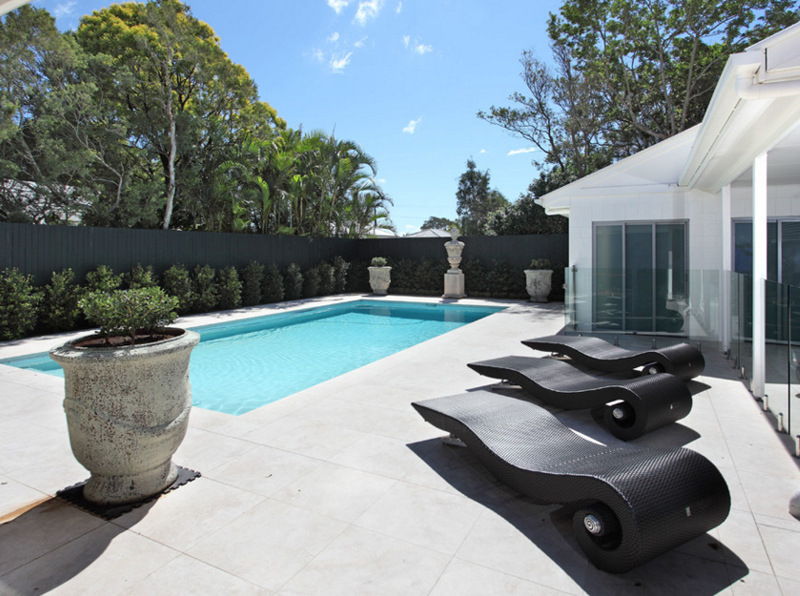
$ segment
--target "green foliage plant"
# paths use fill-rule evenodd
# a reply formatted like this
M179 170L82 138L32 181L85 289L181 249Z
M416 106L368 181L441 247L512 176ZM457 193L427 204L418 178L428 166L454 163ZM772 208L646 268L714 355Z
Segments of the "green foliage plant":
M84 280L83 289L85 293L98 292L111 292L120 288L122 281L122 276L114 274L113 269L105 265L99 265L96 269L87 273Z
M262 285L264 280L265 266L255 261L251 261L247 266L243 268L241 273L242 285L242 306L254 306L262 303Z
M162 278L162 286L166 293L177 298L178 302L177 310L179 314L186 314L191 311L194 299L190 274L186 267L181 264L174 264L163 273Z
M354 292L367 292L371 291L369 283L369 273L367 265L367 262L356 258L350 265L348 272L346 285L349 291Z
M42 301L39 318L39 324L41 329L46 332L62 332L71 330L75 328L81 312L78 302L80 295L80 289L74 282L74 272L68 267L60 272L53 272L50 280L43 289Z
M197 264L191 276L192 282L193 303L192 306L193 312L202 313L213 311L217 308L219 301L219 290L216 281L216 271L208 265L201 266Z
M545 258L533 258L530 263L529 269L534 270L552 270L553 266L550 260Z
M348 271L350 267L350 263L337 254L333 259L334 277L334 293L344 293L347 288Z
M317 296L319 292L321 283L321 279L318 267L313 267L305 272L303 279L302 298L311 298Z
M221 310L229 310L239 308L242 302L241 296L242 294L242 283L235 267L231 266L227 266L221 270L218 275L218 305Z
M304 285L303 280L303 275L299 267L296 263L290 263L284 275L284 287L285 289L284 296L286 300L293 300L300 299L303 295L303 289Z
M330 295L335 293L336 279L334 266L326 262L322 262L316 267L320 278L320 284L318 292L318 295Z
M371 261L371 266L374 267L386 267L388 262L386 258L382 257L373 257Z
M284 280L277 266L272 262L265 270L262 285L262 298L265 303L272 303L284 301Z
M137 289L158 286L158 281L152 266L143 267L139 262L130 271L122 276L123 283L126 289Z
M21 338L30 333L36 327L38 309L41 299L41 293L34 287L31 275L24 275L16 268L10 269L6 268L0 274L0 340L4 341Z
M172 323L177 316L176 309L179 301L176 297L167 295L160 287L151 287L129 290L117 290L110 292L90 292L81 299L79 305L90 322L99 326L99 334L105 338L107 345L111 345L111 336L126 336L131 345L136 344L138 336L145 335L149 336L162 332L166 326Z

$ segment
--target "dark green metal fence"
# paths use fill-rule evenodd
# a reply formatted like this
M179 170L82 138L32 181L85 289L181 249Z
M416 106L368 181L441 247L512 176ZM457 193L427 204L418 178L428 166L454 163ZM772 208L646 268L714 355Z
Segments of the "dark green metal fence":
M357 259L368 260L377 255L393 259L446 259L444 244L447 239L437 238L345 239L262 235L37 225L0 223L0 269L15 267L25 274L31 274L37 284L45 284L54 272L70 267L79 279L99 265L107 265L117 273L127 271L137 264L152 265L157 274L178 262L190 268L207 264L215 268L231 265L241 267L254 260L263 263L274 263L282 269L293 262L305 269L338 255L349 261ZM515 269L525 269L532 258L546 258L563 265L567 264L568 244L566 235L528 235L460 238L465 242L464 258L477 258L490 265L493 261L506 261Z

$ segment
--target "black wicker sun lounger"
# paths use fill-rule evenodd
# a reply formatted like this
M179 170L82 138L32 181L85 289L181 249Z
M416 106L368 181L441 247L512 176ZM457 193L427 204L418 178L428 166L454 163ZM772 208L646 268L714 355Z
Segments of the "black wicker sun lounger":
M473 451L484 466L502 482L539 503L574 503L579 508L573 518L573 530L580 546L597 568L613 573L625 572L706 532L722 523L730 511L730 495L725 481L715 466L702 455L685 448L662 449L602 446L584 439L559 422L553 415L532 403L483 391L412 403L413 407L432 425L458 437Z
M510 381L520 386L532 396L548 404L565 409L580 409L604 407L604 421L610 432L622 440L631 440L658 428L686 417L692 409L692 395L680 379L668 374L645 375L631 379L619 379L591 375L564 361L547 358L511 356L467 364L470 368L487 377Z
M642 366L647 373L668 372L686 381L702 374L705 364L703 355L697 348L685 343L678 344L661 348L642 351L633 351L615 346L599 338L578 336L556 335L521 341L527 346L537 350L560 354L596 370L606 372L623 372Z

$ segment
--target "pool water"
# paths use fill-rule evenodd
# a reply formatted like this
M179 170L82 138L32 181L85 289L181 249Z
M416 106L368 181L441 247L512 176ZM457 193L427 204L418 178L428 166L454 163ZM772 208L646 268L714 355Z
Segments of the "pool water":
M201 335L201 341L192 352L190 370L194 406L236 415L242 414L497 312L503 308L361 300L341 304L194 328ZM45 353L26 357L3 360L0 363L64 376L62 369Z

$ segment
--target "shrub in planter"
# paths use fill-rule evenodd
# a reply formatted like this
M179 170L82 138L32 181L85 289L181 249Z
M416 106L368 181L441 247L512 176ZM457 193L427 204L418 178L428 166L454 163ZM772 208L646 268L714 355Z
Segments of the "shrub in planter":
M344 293L347 288L348 272L350 268L350 264L345 259L338 255L336 255L333 260L334 276L334 293Z
M318 268L314 267L306 271L303 277L303 283L302 294L303 298L309 298L317 296L320 290L321 280Z
M241 307L242 282L240 280L237 270L232 266L228 266L219 271L218 277L218 286L219 300L218 305L221 310L229 310Z
M40 328L45 332L60 332L72 330L77 326L80 310L78 302L80 295L80 289L74 282L74 272L68 268L58 272L53 272L50 282L43 288L42 302L40 311L39 322Z
M300 299L303 295L303 276L298 265L292 262L288 267L284 275L284 296L286 300L293 300Z
M0 274L0 341L17 339L23 337L32 331L36 325L37 319L37 310L41 300L41 294L33 285L31 276L21 274L17 268L3 270Z
M152 266L143 267L140 263L130 270L132 271L122 275L123 285L128 289L138 289L158 286L158 282Z
M152 287L129 290L116 290L112 292L92 292L80 299L79 304L86 317L91 323L99 326L98 334L103 338L105 345L130 345L163 339L164 328L173 322L177 316L176 310L179 302L176 297L167 295L161 288Z
M94 270L87 273L84 280L83 289L86 293L97 292L110 292L119 289L122 283L122 277L114 274L113 269L105 265L100 265Z
M192 311L199 313L203 313L215 310L219 302L219 292L217 284L215 280L216 276L215 270L211 267L207 265L201 266L197 265L194 270L191 277L193 298Z
M263 279L262 288L262 300L267 303L281 302L284 298L284 281L283 277L274 262L266 268Z
M91 477L82 487L84 498L101 505L119 505L143 500L169 487L177 479L178 469L171 459L186 434L191 406L189 363L191 350L199 342L199 334L189 331L166 327L176 316L177 297L167 295L160 288L150 288L90 293L80 300L86 316L100 326L101 334L84 337L53 349L49 354L64 368L65 388L64 407L72 450L77 460L90 471Z
M333 266L326 262L322 262L316 267L320 278L320 284L318 294L322 296L334 294L335 290L335 271Z
M192 284L189 272L182 264L174 264L162 274L162 287L168 294L177 298L179 302L177 309L178 314L185 314L191 311L194 298L192 290Z
M241 271L242 287L242 306L254 306L262 303L262 285L264 278L264 266L256 261L252 261Z

